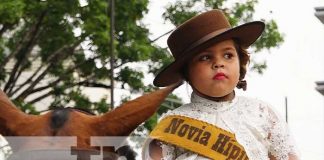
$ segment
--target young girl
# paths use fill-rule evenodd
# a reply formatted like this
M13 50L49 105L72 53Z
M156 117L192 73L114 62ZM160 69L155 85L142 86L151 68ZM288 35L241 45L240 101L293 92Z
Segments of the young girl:
M246 50L261 34L264 29L264 23L258 21L248 23L232 28L223 13L219 10L213 10L201 14L190 19L178 27L168 38L168 45L175 59L176 60L159 73L154 80L154 85L162 87L185 80L189 83L193 90L191 102L163 115L156 128L151 132L149 144L144 148L143 156L145 160L149 159L178 160L186 159L195 160L211 159L222 160L268 160L294 160L298 159L295 147L286 124L271 108L267 103L254 99L236 96L234 91L235 87L246 89L246 83L244 79L249 56Z

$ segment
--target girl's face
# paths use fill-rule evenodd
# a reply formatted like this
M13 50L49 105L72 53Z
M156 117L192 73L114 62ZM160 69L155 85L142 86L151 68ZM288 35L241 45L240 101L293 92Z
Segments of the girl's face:
M213 97L222 97L232 93L237 84L239 80L239 59L238 54L235 48L234 41L232 40L226 40L213 45L206 49L197 55L189 62L188 69L188 80L194 91L197 90L201 93Z

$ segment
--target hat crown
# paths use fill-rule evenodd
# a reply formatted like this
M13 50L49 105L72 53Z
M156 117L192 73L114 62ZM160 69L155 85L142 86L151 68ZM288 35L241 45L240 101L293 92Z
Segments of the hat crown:
M231 26L223 12L219 10L212 10L207 12L206 12L192 18L188 20L181 25L177 27L175 31L172 32L167 41L169 47L173 56L176 58L183 54L184 51L194 43L197 41L210 33L220 31L222 30L231 28Z

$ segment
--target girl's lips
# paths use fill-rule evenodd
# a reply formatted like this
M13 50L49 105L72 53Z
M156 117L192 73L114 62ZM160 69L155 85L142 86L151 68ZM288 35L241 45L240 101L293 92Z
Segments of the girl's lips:
M228 77L223 73L221 72L217 73L213 78L215 80L222 80Z

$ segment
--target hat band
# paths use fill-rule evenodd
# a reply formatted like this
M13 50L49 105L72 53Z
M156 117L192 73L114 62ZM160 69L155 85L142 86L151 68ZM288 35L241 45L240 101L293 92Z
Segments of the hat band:
M230 29L231 28L222 28L224 29L220 29L210 33L200 39L191 45L184 51L183 50L182 54L178 54L180 55L176 57L176 59L180 57L184 56L185 53L189 52L189 51L203 43L212 38Z

